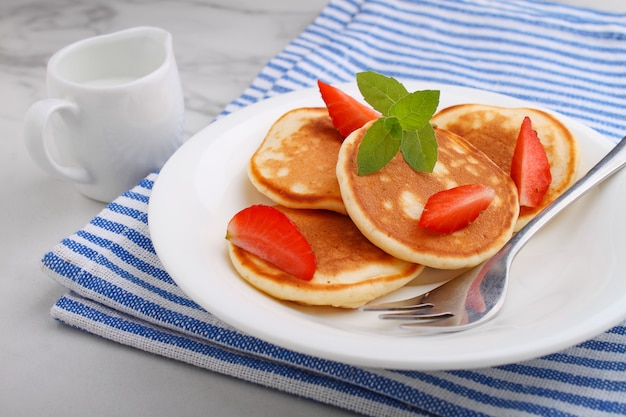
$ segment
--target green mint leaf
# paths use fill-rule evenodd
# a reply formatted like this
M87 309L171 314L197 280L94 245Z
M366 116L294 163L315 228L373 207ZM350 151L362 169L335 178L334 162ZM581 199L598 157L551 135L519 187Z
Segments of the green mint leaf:
M404 130L400 147L400 151L404 159L414 170L424 172L432 172L437 161L438 149L435 133L433 128L429 123L416 130Z
M426 90L409 93L403 85L395 79L372 71L367 71L356 74L357 85L365 100L377 110L382 113L382 117L372 124L365 134L359 148L357 157L358 175L364 175L376 172L388 164L399 150L407 163L416 171L432 172L437 160L438 147L433 127L429 123L439 104L440 92L436 90Z
M356 79L358 87L365 100L375 109L380 112L385 116L388 115L389 108L402 98L409 94L405 87L396 79L371 71L356 73Z
M393 117L381 117L384 129L393 138L397 140L402 140L403 133L403 129L400 122L397 118Z
M369 127L359 147L357 158L358 175L366 175L378 171L388 163L397 153L400 147L401 141L393 136L402 132L398 120L394 118L381 117Z
M429 123L438 106L440 93L438 90L424 90L417 91L407 95L399 100L389 108L388 116L394 116L398 118L403 129L408 130L417 130Z

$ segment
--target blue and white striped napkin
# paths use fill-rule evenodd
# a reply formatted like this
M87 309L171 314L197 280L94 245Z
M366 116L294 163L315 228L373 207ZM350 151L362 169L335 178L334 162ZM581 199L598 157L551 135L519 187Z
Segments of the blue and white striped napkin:
M43 257L44 270L70 291L53 306L51 315L60 321L117 342L259 384L370 416L573 415L626 415L626 322L577 346L538 359L486 369L428 372L360 368L290 351L242 333L212 316L189 299L167 275L152 247L146 218L151 189L158 175L154 173L110 204L83 229L62 241ZM481 88L532 101L577 119L617 142L626 130L626 17L535 0L332 0L310 27L269 62L245 93L226 108L224 115L264 98L313 85L319 77L329 82L352 81L356 72L369 69L404 79L415 79Z

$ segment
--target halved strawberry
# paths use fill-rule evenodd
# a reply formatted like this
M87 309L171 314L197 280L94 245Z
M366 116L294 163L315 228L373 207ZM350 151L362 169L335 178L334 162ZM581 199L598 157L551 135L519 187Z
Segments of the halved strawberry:
M419 226L440 233L450 233L461 229L467 226L477 218L489 205L495 196L495 190L488 186L481 184L467 184L438 192L429 197L419 221Z
M516 144L512 161L510 175L517 187L519 196L520 206L535 207L540 205L551 183L552 179L549 162L544 148L537 135L537 132L533 130L531 121L529 117L525 117L522 123Z
M241 248L271 263L280 269L303 280L311 280L316 269L316 258L309 243L294 223L283 213L274 207L259 204L251 206L240 211L229 221L227 228L226 239L236 246Z
M322 97L327 107L334 126L338 129L341 135L345 137L368 122L379 118L380 114L376 111L335 87L318 80L318 86Z

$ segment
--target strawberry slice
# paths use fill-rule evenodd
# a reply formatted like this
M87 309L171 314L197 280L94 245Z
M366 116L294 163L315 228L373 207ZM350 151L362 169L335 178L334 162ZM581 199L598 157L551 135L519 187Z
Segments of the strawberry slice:
M368 122L379 118L380 114L373 109L364 104L337 88L318 80L318 86L322 97L327 107L334 126L338 129L341 135L345 137Z
M311 280L316 269L316 258L309 243L294 223L283 213L274 207L259 204L251 206L240 211L228 222L226 237L232 244L245 250L263 259L284 271L306 281Z
M430 196L425 206L419 222L419 226L440 233L450 233L461 229L467 226L477 218L489 205L495 196L495 190L488 186L481 184L467 184L438 192Z
M522 123L514 151L511 167L510 175L517 187L519 196L520 206L532 207L536 207L540 205L551 183L552 179L549 162L544 148L537 135L537 132L533 130L531 121L529 117L525 117Z

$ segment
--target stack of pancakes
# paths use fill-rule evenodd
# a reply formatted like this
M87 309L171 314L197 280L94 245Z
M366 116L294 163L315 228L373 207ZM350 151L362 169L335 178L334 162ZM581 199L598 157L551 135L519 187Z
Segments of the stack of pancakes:
M372 174L358 176L356 163L358 147L369 125L360 128L344 139L333 126L326 108L300 108L288 112L274 123L249 163L248 176L258 191L268 197L297 225L316 253L318 267L311 282L298 279L230 243L229 255L237 271L250 284L276 298L311 305L328 305L342 307L357 307L407 284L423 271L424 266L443 269L459 269L473 266L488 258L501 248L514 232L540 209L520 209L516 187L509 175L510 162L523 116L530 116L547 152L554 181L544 201L548 203L573 182L578 159L576 142L569 131L554 117L535 109L510 109L468 104L442 110L433 119L438 146L438 160L433 173L415 172L398 154L386 167ZM440 234L419 227L418 222L427 198L436 192L470 183L482 183L493 188L497 195L487 209L470 225L454 233Z

